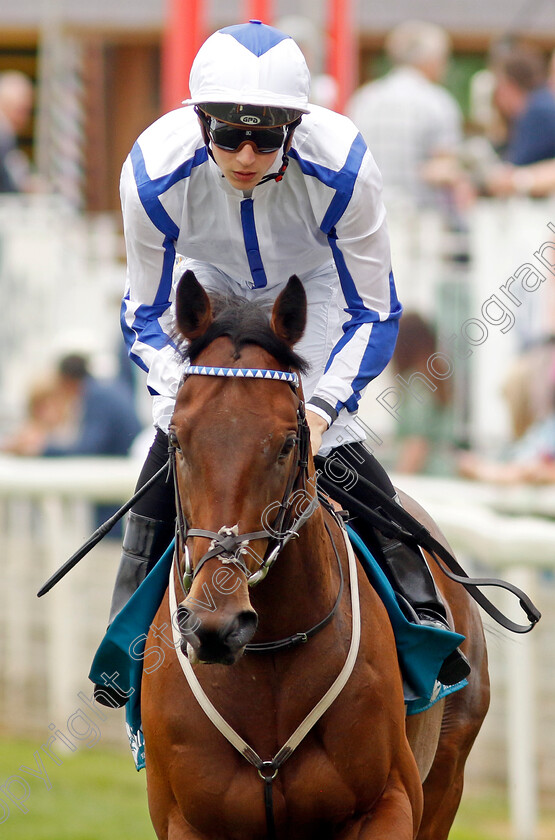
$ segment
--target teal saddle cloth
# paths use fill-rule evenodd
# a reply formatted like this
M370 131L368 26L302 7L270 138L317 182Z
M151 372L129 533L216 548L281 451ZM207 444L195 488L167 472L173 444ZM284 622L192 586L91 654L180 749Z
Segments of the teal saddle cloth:
M144 652L147 636L168 584L173 554L173 542L145 580L110 625L94 657L89 676L95 684L102 685L113 679L120 689L130 697L126 705L126 726L137 770L144 768L144 744L141 725L140 691L143 668L149 673L158 668L174 648L171 626L152 627L157 637L157 646L145 656ZM407 714L415 714L426 710L440 699L462 688L467 684L466 679L452 686L444 686L437 682L437 675L444 660L465 638L460 634L437 628L417 625L408 621L398 604L394 591L382 570L359 536L347 525L347 530L357 555L371 583L385 605L395 636L399 662L403 676Z

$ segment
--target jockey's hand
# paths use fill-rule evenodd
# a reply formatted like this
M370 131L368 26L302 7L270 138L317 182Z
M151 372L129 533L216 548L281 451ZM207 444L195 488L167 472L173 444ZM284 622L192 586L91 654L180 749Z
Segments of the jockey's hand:
M318 414L312 411L307 406L306 415L306 419L310 430L311 450L313 455L317 454L321 446L323 433L328 429L328 424L325 419Z

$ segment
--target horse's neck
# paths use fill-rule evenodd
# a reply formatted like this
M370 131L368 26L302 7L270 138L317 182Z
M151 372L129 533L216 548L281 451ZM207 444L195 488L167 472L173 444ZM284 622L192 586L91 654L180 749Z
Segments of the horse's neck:
M290 540L281 553L265 579L252 593L253 604L259 615L260 633L273 637L303 630L322 619L331 608L337 595L337 563L330 540L325 529L322 510L318 508L301 529L298 538Z

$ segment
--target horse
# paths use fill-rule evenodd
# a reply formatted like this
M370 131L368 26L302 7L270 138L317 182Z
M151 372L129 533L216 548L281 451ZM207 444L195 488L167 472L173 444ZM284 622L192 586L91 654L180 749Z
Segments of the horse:
M302 283L294 275L274 302L271 315L253 305L215 306L192 272L185 272L176 292L176 328L188 354L169 435L175 477L178 531L174 567L153 627L172 626L175 651L156 669L144 669L141 694L149 811L158 840L393 840L443 840L447 838L461 798L465 762L487 711L489 694L486 650L480 615L464 588L435 573L454 626L465 638L463 648L472 668L467 686L414 717L406 718L402 681L393 634L384 605L350 551L338 513L318 499L298 372L305 369L294 348L306 326L306 299ZM436 525L414 501L404 495L403 504L448 548ZM146 644L145 660L160 641L151 628Z

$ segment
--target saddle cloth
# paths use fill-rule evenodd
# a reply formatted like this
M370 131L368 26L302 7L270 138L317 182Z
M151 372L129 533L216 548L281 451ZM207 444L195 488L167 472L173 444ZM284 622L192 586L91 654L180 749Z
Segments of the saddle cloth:
M144 768L144 742L141 725L140 692L143 668L149 673L159 667L174 648L171 626L153 626L158 645L145 657L144 649L148 633L167 587L173 555L173 542L147 577L109 627L94 657L89 676L93 683L103 686L106 678L114 679L121 690L130 696L125 708L127 731L137 771ZM394 591L382 570L359 536L347 525L347 530L358 558L367 576L386 607L396 640L398 658L403 678L407 714L416 714L430 708L435 702L467 685L466 679L453 686L442 686L436 678L443 661L464 639L462 635L437 628L413 624L407 620L397 602Z

